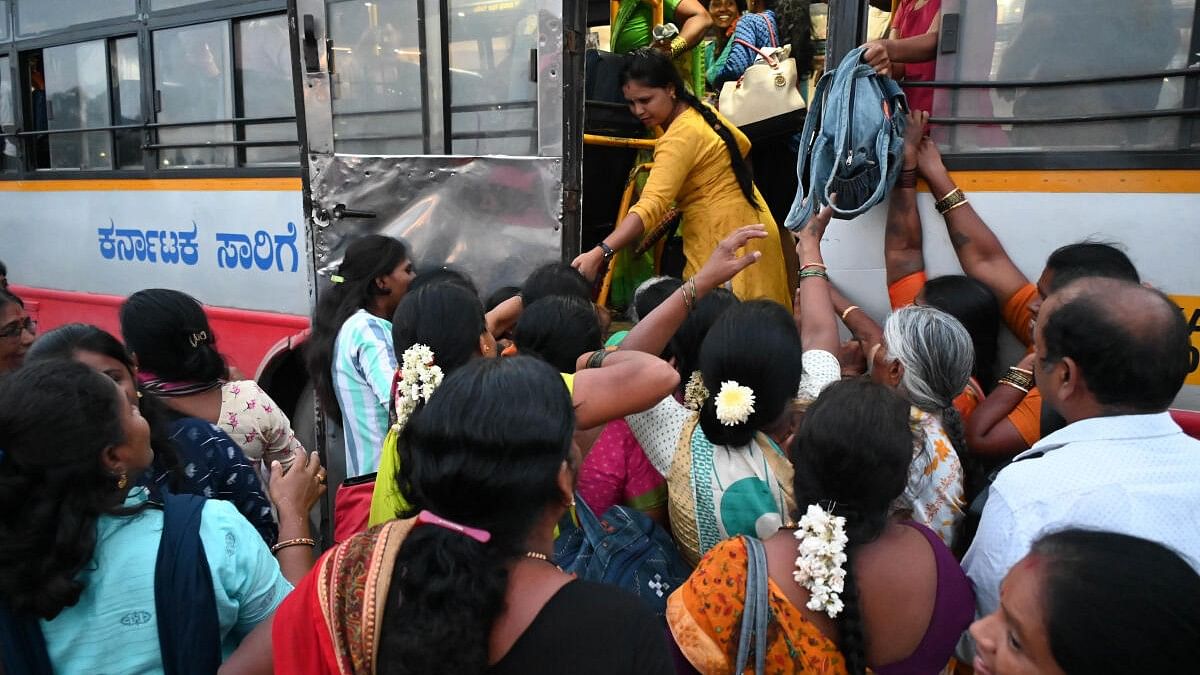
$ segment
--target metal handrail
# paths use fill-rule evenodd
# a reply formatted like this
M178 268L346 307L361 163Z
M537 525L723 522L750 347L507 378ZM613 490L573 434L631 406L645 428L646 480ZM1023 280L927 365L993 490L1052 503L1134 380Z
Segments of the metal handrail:
M1058 80L1050 80L1028 81L1024 80L942 81L903 81L903 87L954 89L982 88L986 89L1011 88L1039 88L1126 82L1159 78L1182 77L1191 77L1200 75L1200 65L1184 68L1180 68L1138 73L1077 78Z
M246 126L260 124L285 123L295 123L295 116L277 116L276 117L236 118L180 122L147 122L131 124L62 129L51 129L0 133L0 137L35 137L49 135L97 132L191 127L192 126L208 126L226 124L238 124Z
M1062 124L1083 123L1169 117L1178 117L1200 115L1200 107L1145 111L1135 111L1120 113L1107 113L1036 118L1022 117L930 117L929 122L934 124L951 125L1013 125Z

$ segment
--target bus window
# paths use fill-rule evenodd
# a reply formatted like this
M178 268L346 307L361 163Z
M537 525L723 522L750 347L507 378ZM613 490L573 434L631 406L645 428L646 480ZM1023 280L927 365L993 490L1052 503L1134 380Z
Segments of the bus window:
M537 155L536 83L530 73L535 65L538 30L536 3L529 0L517 2L480 2L476 0L457 0L450 3L448 18L450 42L449 50L451 122L451 153L474 155Z
M44 67L47 128L52 131L93 127L105 127L110 125L110 105L105 40L87 42L48 48L42 51ZM110 134L106 131L50 134L49 139L49 169L109 169L112 165L112 152Z
M111 85L113 96L114 125L138 124L142 121L141 100L141 77L140 72L138 42L135 36L110 40ZM123 169L141 169L143 164L141 131L128 129L114 131L117 166Z
M136 0L16 0L16 16L17 32L19 37L27 37L58 30L75 25L123 17L132 17L136 8Z
M1110 2L1106 0L1002 0L986 3L945 0L943 13L958 13L960 36L956 53L939 56L937 75L939 81L990 81L1041 82L1156 72L1187 67L1196 0L1145 0L1141 2ZM1185 78L1160 76L1132 81L1079 85L940 90L935 94L934 116L995 118L999 124L943 127L937 138L953 152L1071 150L1155 150L1184 148L1191 144L1180 137L1181 117L1154 113L1183 107ZM1144 113L1141 118L1045 124L1019 121L1114 113Z
M233 90L231 81L229 24L225 22L208 23L153 32L153 51L157 121L161 124L214 121L233 118ZM196 124L198 125L159 128L159 144L183 146L195 142L193 147L160 148L158 163L161 168L197 168L233 165L233 147L200 147L209 142L233 142L233 130L231 124Z
M11 134L16 132L13 92L9 57L0 57L0 134ZM11 172L16 170L17 151L16 138L9 136L4 136L0 141L0 172Z
M207 0L151 0L151 10L158 11L177 8L209 1Z
M426 145L423 117L424 98L421 79L422 56L417 3L412 0L377 0L373 2L344 0L328 3L328 31L332 41L331 66L332 107L334 118L334 150L340 153L388 155L423 154Z
M292 117L295 113L295 103L292 87L290 57L286 15L278 15L244 20L235 23L238 84L242 93L240 118L263 118ZM245 125L244 141L290 141L289 145L246 148L244 162L246 166L280 165L294 165L298 163L296 149L296 126L294 122Z

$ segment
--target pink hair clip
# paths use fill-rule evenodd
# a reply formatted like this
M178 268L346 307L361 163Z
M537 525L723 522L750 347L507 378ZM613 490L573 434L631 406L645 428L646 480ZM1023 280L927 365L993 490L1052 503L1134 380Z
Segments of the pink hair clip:
M416 519L416 525L433 525L457 532L473 539L482 544L486 544L491 538L491 534L485 530L462 525L443 518L427 510L422 510L418 515Z

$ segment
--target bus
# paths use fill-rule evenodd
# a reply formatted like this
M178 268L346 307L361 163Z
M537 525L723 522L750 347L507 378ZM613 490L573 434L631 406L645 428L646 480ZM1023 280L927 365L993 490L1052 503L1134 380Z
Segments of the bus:
M295 348L308 326L311 258L302 200L286 2L282 0L243 2L180 0L11 0L0 5L0 257L8 266L10 280L42 332L73 320L91 323L119 335L117 311L125 296L146 287L170 287L190 293L208 306L220 348L235 368L258 379L285 409L295 412L305 377Z
M402 237L412 245L418 269L448 264L471 274L483 293L520 282L532 267L549 260L570 260L612 226L628 167L597 169L600 158L633 150L584 142L595 119L620 117L622 105L585 100L589 33L608 24L612 2L573 0L3 0L0 7L0 256L42 330L80 319L116 331L116 308L128 293L153 285L182 289L207 304L223 350L238 370L256 376L289 413L306 444L325 444L299 352L312 306L353 238L376 232ZM1192 327L1192 371L1176 405L1200 410L1200 283L1192 258L1200 248L1200 17L1194 0L1113 3L1058 0L942 0L932 132L958 182L1026 275L1036 279L1051 249L1093 237L1122 243L1149 282L1173 295ZM882 250L884 206L830 227L825 254L838 283L878 319L887 313ZM888 22L864 0L854 0L812 12L828 25L825 58L832 64ZM958 272L958 263L927 191L919 197L930 274ZM338 479L338 452L330 452L331 483Z

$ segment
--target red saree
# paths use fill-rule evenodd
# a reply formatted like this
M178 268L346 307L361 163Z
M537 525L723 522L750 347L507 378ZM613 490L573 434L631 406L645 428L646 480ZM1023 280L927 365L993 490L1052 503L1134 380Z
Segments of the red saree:
M355 536L324 553L313 569L276 610L272 632L275 672L305 675L366 675L375 673L375 660L383 610L397 553L413 522L393 520Z

